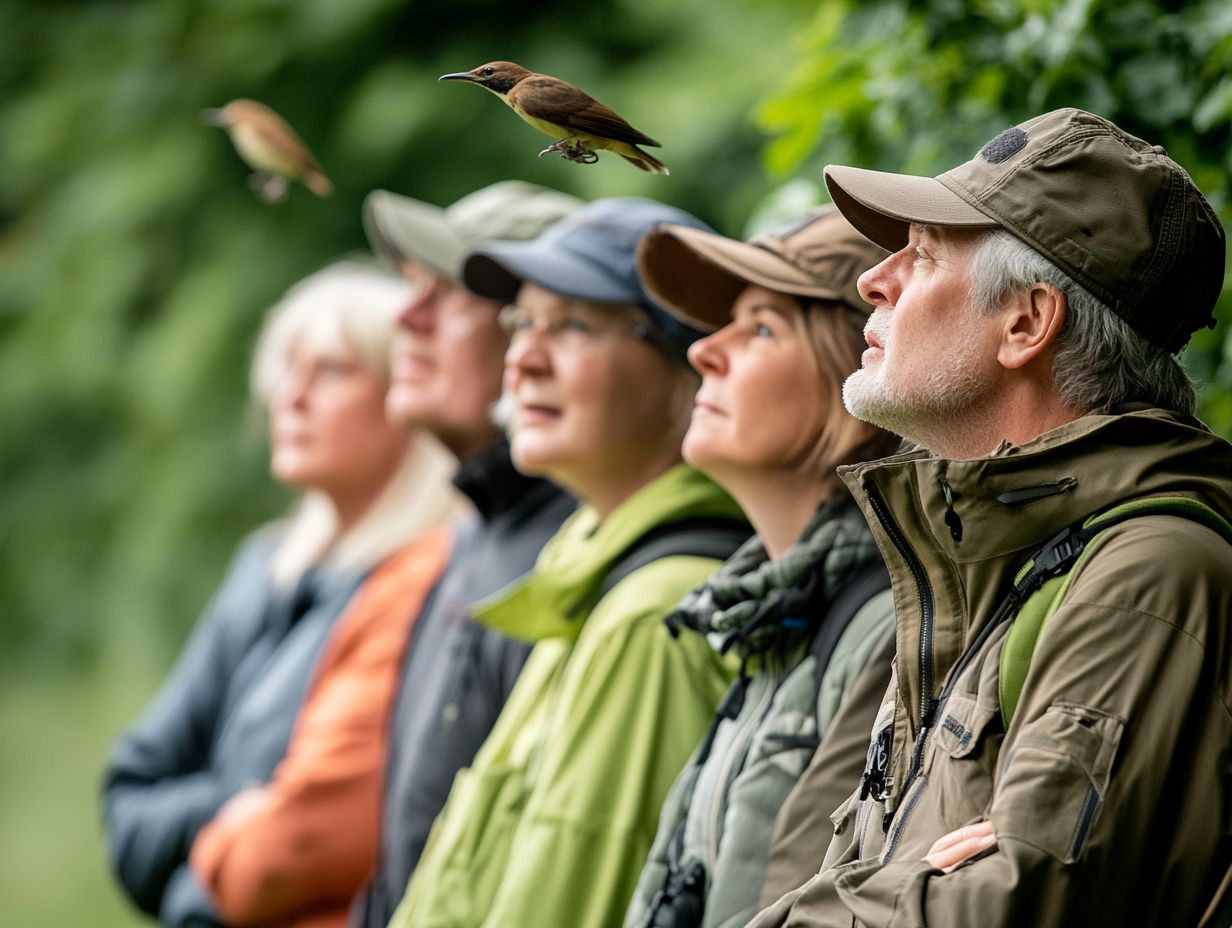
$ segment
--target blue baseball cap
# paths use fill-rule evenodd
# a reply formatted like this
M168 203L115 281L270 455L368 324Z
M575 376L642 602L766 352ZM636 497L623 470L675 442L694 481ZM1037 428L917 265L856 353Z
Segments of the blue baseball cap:
M529 281L566 298L598 303L629 304L640 306L680 361L688 347L706 333L679 319L650 296L637 274L637 250L643 236L668 223L706 231L714 231L695 217L679 209L644 198L604 198L581 207L530 241L489 241L474 248L463 261L462 280L475 294L507 303L512 302L523 282Z

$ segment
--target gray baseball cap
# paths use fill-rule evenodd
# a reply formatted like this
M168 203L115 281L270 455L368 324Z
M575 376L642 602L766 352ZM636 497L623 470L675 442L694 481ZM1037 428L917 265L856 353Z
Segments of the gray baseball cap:
M541 186L519 181L501 181L474 192L445 208L383 190L374 190L366 197L363 208L363 223L370 244L379 257L396 267L404 260L410 259L424 265L444 279L460 283L462 261L467 252L482 240L528 240L583 204L582 200Z
M974 158L934 178L887 173L834 165L825 167L825 181L834 203L860 232L892 252L905 247L910 223L973 229L1003 229L1037 251L1092 293L1146 339L1171 352L1179 351L1199 327L1214 327L1213 309L1222 287L1226 252L1224 231L1219 220L1186 171L1159 146L1153 146L1096 115L1073 108L1049 112L1003 132L983 146Z
M713 231L696 217L676 208L644 198L604 198L590 203L555 224L532 241L494 241L484 243L470 253L463 263L462 278L468 288L482 296L511 303L523 282L528 280L564 297L598 303L637 305L642 309L679 359L683 358L686 348L705 333L676 317L652 298L637 275L636 256L641 237L666 223L709 231Z

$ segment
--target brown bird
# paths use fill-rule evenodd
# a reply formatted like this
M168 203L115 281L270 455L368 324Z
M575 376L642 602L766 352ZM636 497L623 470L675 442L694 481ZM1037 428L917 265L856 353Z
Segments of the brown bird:
M202 115L206 122L226 129L239 155L255 172L250 178L250 183L266 202L278 202L286 197L289 179L298 180L320 197L332 194L333 185L311 152L287 122L269 107L254 100L236 99L220 109L204 110Z
M664 164L636 146L661 147L660 143L638 131L615 112L566 81L546 75L532 72L513 62L494 61L467 72L445 74L438 79L472 82L498 95L528 124L558 141L539 153L557 152L570 161L593 164L597 159L597 150L610 150L644 171L663 174L671 173Z

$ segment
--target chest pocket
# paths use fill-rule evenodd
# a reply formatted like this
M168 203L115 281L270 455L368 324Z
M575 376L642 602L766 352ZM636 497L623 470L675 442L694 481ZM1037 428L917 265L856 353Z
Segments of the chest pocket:
M945 833L987 813L993 798L993 783L997 760L1004 734L998 693L1000 640L982 658L972 663L955 684L954 690L938 709L938 716L930 740L930 761L926 768L930 792L940 792L934 807L944 811L944 821L936 823Z
M445 812L437 820L430 835L423 859L435 858L438 867L420 882L425 897L423 910L448 913L448 924L475 923L479 914L490 910L511 852L513 836L525 805L527 792L525 770L518 765L492 764L481 768L466 768L458 772ZM473 810L470 815L446 814L458 808Z

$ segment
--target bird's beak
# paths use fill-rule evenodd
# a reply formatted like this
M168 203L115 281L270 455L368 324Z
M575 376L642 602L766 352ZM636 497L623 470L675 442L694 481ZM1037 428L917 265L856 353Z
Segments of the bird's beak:
M203 109L200 114L203 122L209 125L222 126L226 126L224 111L218 108Z
M477 82L476 75L471 72L456 72L445 74L438 78L438 81L459 80L457 81Z

